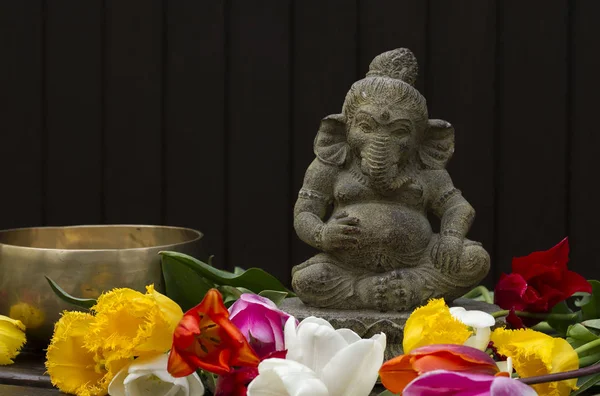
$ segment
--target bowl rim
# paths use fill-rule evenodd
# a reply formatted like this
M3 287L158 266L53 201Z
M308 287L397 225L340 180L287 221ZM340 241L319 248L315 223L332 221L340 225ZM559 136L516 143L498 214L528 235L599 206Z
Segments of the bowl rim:
M90 253L93 252L109 252L138 251L154 249L160 249L170 247L174 247L197 242L203 238L204 234L198 230L186 227L161 225L141 224L93 224L89 225L50 226L30 227L22 227L6 229L0 229L0 234L7 232L27 230L38 229L59 229L82 228L110 228L123 227L146 228L159 228L181 230L189 231L195 234L195 238L185 241L176 243L134 248L97 249L73 249L51 248L44 248L16 245L0 242L0 248L6 247L13 249L18 249L42 251L84 252Z

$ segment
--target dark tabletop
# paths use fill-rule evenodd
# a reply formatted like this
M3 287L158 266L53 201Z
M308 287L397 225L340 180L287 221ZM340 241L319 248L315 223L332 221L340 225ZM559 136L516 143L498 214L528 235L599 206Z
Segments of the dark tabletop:
M5 396L57 396L63 394L53 388L47 375L44 375L45 370L44 365L44 357L42 354L25 351L18 356L18 357L13 365L5 366L0 366L0 395Z

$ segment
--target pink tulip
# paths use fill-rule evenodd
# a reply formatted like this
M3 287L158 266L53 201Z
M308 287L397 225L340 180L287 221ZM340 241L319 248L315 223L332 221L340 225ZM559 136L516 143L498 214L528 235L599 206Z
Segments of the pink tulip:
M230 315L229 319L244 335L254 350L261 359L276 351L281 351L285 349L283 328L287 319L290 318L288 314L278 309L276 305L270 300L255 294L245 293L229 308Z
M517 380L502 376L494 376L482 374L476 374L465 372L454 372L443 370L437 370L422 374L407 385L402 394L405 396L429 396L445 394L451 394L457 396L511 396L515 395L526 396L538 395L531 387L530 387Z

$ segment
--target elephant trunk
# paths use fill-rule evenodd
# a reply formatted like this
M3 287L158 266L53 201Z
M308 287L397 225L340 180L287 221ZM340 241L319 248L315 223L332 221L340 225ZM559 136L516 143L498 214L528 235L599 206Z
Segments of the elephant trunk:
M398 169L397 164L398 160L391 149L389 136L381 135L374 138L369 144L363 152L363 166L365 166L370 178L373 187L378 191L382 193L388 192L392 190L393 183L398 175Z

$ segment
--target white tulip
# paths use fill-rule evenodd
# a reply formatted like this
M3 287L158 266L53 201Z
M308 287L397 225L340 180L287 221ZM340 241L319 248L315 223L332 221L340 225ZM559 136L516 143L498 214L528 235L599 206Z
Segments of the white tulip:
M118 372L111 382L108 389L110 396L140 396L144 395L161 396L200 396L204 395L204 387L198 375L194 373L186 377L179 378L175 378L167 372L168 354L162 354L158 356L150 358L138 358Z
M506 361L495 362L497 366L501 372L506 372L511 376L513 372L513 367L512 358L508 356Z
M363 339L350 329L335 329L326 320L314 317L305 318L296 328L296 319L291 316L285 324L284 335L287 352L286 359L265 359L258 367L259 375L249 384L247 396L271 396L276 395L287 396L368 396L377 380L379 369L383 362L386 343L386 336L382 333L375 335L369 339Z
M491 328L495 323L495 318L491 315L485 312L476 310L467 310L462 307L451 307L450 312L452 316L466 325L472 328L475 334L468 339L464 344L465 345L484 351L486 350L490 340L491 332Z

